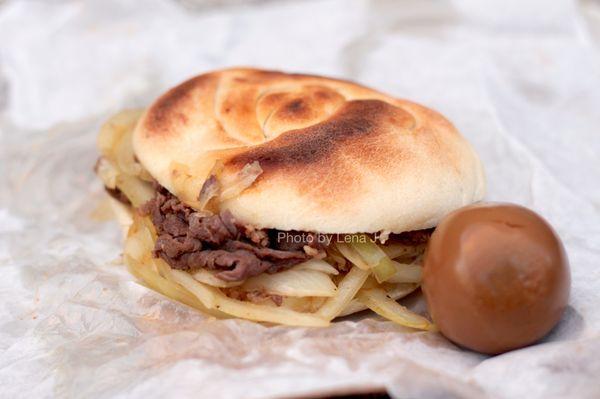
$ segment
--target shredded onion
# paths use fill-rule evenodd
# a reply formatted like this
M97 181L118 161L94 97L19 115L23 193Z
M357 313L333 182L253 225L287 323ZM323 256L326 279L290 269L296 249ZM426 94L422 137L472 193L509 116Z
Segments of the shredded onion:
M395 300L401 299L411 293L418 288L418 284L407 284L401 283L392 285L386 284L385 290L388 296ZM341 313L338 317L342 317L367 309L367 307L357 299L355 297L349 304ZM362 289L364 290L367 289L367 284L366 282Z
M112 216L116 219L122 230L124 238L125 238L130 227L133 222L133 218L131 209L127 206L121 202L109 196L107 199L109 205L112 212Z
M435 325L425 318L407 309L394 300L389 297L383 289L371 289L360 291L357 297L359 301L376 313L398 324L412 328L426 330L436 330Z
M140 231L137 231L129 236L125 244L124 252L129 256L137 261L142 261L147 256L148 252L146 247L142 239Z
M335 285L327 274L319 271L309 270L298 270L296 267L288 270L278 272L273 274L265 273L250 278L242 285L241 289L249 291L258 290L263 291L269 294L278 295L289 297L331 297L335 296L337 289Z
M382 249L387 255L389 258L394 259L401 257L414 257L420 255L424 252L426 245L424 244L414 246L397 243L390 243L390 244L383 246Z
M329 263L323 260L319 259L312 259L305 262L299 264L293 267L293 270L310 270L322 272L327 274L338 275L339 271Z
M116 163L122 172L131 176L139 176L143 169L142 167L135 159L132 140L133 134L133 125L122 134L122 135L115 149L116 153Z
M395 283L417 283L421 282L422 278L422 266L417 264L407 264L391 261L395 269L395 273L391 277L386 280L386 282Z
M330 323L324 319L311 314L298 312L282 307L275 307L267 305L261 305L234 299L228 297L216 288L205 285L192 278L189 274L176 270L172 270L171 275L176 281L183 285L187 289L196 295L199 300L208 308L213 309L217 309L225 313L239 318L243 318L251 320L299 326L326 326Z
M198 203L199 209L206 209L210 201L215 198L219 195L220 187L219 183L215 175L211 175L203 184L198 198Z
M281 306L298 312L309 313L314 313L327 301L328 297L282 297L282 302Z
M217 305L217 309L236 317L252 320L282 324L296 326L319 327L325 327L329 325L329 321L309 313L303 313L291 310L284 307L277 307L261 305L250 303L232 299L219 292L218 291L219 301Z
M369 269L372 269L374 275L378 282L382 283L395 274L396 270L394 266L392 265L391 260L381 248L366 235L354 235L352 240L348 245L353 251L352 257L356 254L362 259Z
M100 130L97 141L98 146L102 155L113 161L116 161L116 148L120 143L122 137L133 130L143 111L139 110L124 110L111 117L108 121L104 123Z
M154 190L150 184L135 177L123 174L120 174L116 180L116 187L121 190L131 202L134 207L139 207L153 198L155 194Z
M120 173L118 169L107 159L102 156L98 161L96 168L96 172L102 181L105 187L112 189L116 189L116 182L117 178Z
M193 295L187 291L181 286L170 281L161 276L149 266L136 261L126 255L125 260L130 272L142 282L145 286L170 298L192 307L208 315L221 318L228 317L227 315L216 310L207 308Z
M146 217L136 216L136 221L139 225L146 229L147 233L148 231L153 240L152 245L154 245L154 243L157 237L157 234L156 229L149 217Z
M397 300L413 292L418 289L420 285L416 283L396 283L390 284L386 283L385 288L387 295L391 297L392 299Z
M258 161L254 161L253 163L245 165L240 172L233 177L233 178L226 181L222 181L222 190L219 198L224 201L225 200L233 198L237 196L246 189L252 185L252 184L262 172L262 169Z
M204 269L200 269L194 273L193 278L203 283L214 287L225 288L233 287L241 285L244 282L231 282L225 281L217 277L216 276L216 272L210 270Z
M371 268L365 261L356 251L353 247L346 243L338 242L336 245L337 250L349 261L354 265L363 270L367 271Z
M370 273L355 266L343 278L338 285L338 291L337 295L329 299L317 312L318 315L328 320L331 320L338 316L348 305L366 281Z
M114 116L102 126L98 139L98 145L103 156L99 161L97 167L97 172L106 187L113 189L117 188L130 200L134 207L138 207L153 197L154 191L150 183L151 179L148 174L136 160L133 149L132 137L135 126L143 111L135 111L124 111Z
M210 288L210 287L200 283L187 273L179 270L170 270L169 274L166 277L173 280L181 285L195 296L208 308L212 309L216 307L216 300L215 293Z

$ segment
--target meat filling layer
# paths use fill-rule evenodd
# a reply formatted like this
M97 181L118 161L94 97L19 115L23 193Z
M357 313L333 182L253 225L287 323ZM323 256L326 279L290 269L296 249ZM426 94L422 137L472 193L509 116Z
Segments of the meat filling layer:
M172 268L192 272L202 268L217 271L216 276L225 281L241 281L265 272L274 273L286 269L315 257L324 256L324 251L332 239L323 240L324 235L309 232L293 231L282 231L274 229L259 229L237 222L228 210L217 214L207 214L199 212L184 204L161 185L156 184L156 196L139 209L144 214L150 216L158 234L154 250L154 256L164 259ZM428 229L396 234L391 237L392 241L413 246L425 244L428 240L433 229Z
M157 230L158 236L153 254L163 259L172 267L179 270L192 271L202 268L218 271L217 277L226 281L241 281L264 272L271 273L286 269L303 262L320 253L325 248L310 233L298 232L286 232L286 236L297 234L296 239L277 242L278 230L257 229L238 223L228 211L212 215L204 215L187 206L165 189L159 186L155 197L142 207L141 212L150 216Z

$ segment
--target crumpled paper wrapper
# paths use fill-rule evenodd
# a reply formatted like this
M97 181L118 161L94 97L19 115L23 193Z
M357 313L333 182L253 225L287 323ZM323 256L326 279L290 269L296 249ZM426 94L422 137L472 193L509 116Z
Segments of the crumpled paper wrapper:
M393 398L600 398L600 118L599 3L591 1L383 1L158 1L0 1L0 267L0 397L160 397L253 398L318 396L343 393L387 391ZM438 334L411 331L372 316L342 321L324 329L269 327L246 321L208 319L185 306L170 301L134 282L120 263L121 241L117 224L98 220L104 192L91 170L96 158L95 135L102 120L120 108L146 106L156 95L185 78L212 68L239 64L324 74L352 79L428 105L446 114L475 146L486 165L489 187L487 199L520 203L542 213L562 236L572 265L572 298L561 323L540 344L491 358L457 348ZM422 299L415 294L402 303L421 312L425 310Z

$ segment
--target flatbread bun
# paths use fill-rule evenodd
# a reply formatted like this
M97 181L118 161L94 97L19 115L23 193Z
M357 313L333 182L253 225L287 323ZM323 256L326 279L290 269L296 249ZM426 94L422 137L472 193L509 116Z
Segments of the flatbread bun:
M244 166L258 161L262 172L252 185L237 196L222 203L221 208L230 210L238 220L258 227L333 233L346 233L388 231L396 233L433 227L451 210L482 199L485 189L484 172L480 161L473 149L448 120L435 111L409 101L397 99L351 82L322 77L252 69L225 69L197 76L166 92L145 111L134 132L134 148L137 158L158 182L191 206L196 206L200 189L218 161L222 162L222 179L238 175Z

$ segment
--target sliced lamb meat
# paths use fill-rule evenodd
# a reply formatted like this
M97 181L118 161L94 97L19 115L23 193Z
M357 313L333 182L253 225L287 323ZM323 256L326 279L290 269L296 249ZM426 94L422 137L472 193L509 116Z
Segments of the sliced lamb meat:
M238 235L237 228L233 224L229 229L224 220L232 217L228 212L225 212L220 215L202 216L196 213L192 213L188 218L188 234L202 241L214 246L220 246L227 240L235 237Z
M155 255L159 256L162 253L166 254L168 258L176 258L185 253L200 251L202 249L202 245L201 241L187 236L185 237L174 237L169 234L162 234L157 239L155 245Z
M187 224L185 220L181 218L176 214L166 214L163 220L162 228L166 234L170 235L175 237L186 236L189 229Z
M213 215L202 215L184 204L162 187L158 186L156 196L139 209L143 214L150 215L159 235L155 245L154 255L163 258L172 268L189 271L193 271L202 268L221 271L216 276L226 281L240 281L264 272L273 273L288 268L311 258L301 247L293 248L271 247L269 231L239 224L228 211Z

